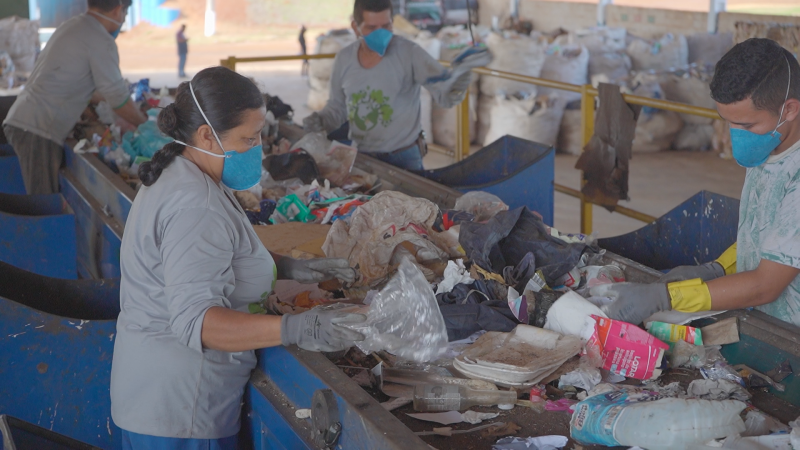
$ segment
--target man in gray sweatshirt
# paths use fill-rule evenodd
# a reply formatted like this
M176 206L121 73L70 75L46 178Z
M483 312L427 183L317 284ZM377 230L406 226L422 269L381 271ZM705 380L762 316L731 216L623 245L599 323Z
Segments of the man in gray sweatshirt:
M350 138L361 152L407 170L422 170L422 152L418 143L421 133L420 88L424 85L438 104L444 107L452 107L463 100L470 83L469 70L450 72L417 44L392 33L392 5L390 0L355 0L352 27L359 40L339 51L336 57L330 83L330 98L324 109L304 119L304 127L309 131L334 131L349 120Z
M25 88L13 104L3 125L3 130L18 157L27 194L50 194L59 192L58 172L63 160L63 146L65 140L91 99L98 100L105 99L117 115L136 126L148 119L130 98L128 86L120 72L118 51L115 40L125 19L131 0L88 0L88 12L72 18L59 26L38 58Z

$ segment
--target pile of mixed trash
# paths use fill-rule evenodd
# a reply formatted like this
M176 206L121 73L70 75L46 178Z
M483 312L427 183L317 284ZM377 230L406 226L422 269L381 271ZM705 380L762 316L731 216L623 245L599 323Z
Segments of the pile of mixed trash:
M451 436L474 432L493 437L493 449L561 448L571 441L584 445L641 447L651 449L715 447L789 449L800 443L800 422L784 424L749 404L752 392L768 388L785 389L781 381L793 372L788 362L768 375L748 367L729 365L720 351L723 345L739 342L737 319L707 320L704 327L687 326L696 316L676 312L660 313L645 321L645 328L608 318L604 311L611 299L590 294L603 290L594 288L626 281L626 270L598 248L592 236L564 234L544 224L537 214L524 207L511 210L498 198L482 191L465 194L452 210L442 210L430 201L385 190L370 198L333 223L321 248L324 256L347 258L359 274L355 282L329 290L296 285L277 291L281 299L264 300L257 310L291 314L316 306L353 308L367 315L366 323L351 326L367 338L345 354L331 358L389 409L412 418L445 426L416 433L422 436ZM521 409L547 414L570 414L569 436L519 437L520 428L513 421L513 411ZM469 429L453 429L460 423L476 424L487 422Z
M88 105L68 137L67 142L71 144L75 153L94 153L109 167L130 183L135 189L142 184L138 181L138 169L140 164L150 160L154 153L173 140L158 131L156 119L160 109L174 101L167 88L163 87L157 91L150 90L149 79L144 78L135 83L129 83L131 99L146 114L149 120L136 128L115 114L109 104L104 101Z
M384 189L377 176L354 170L357 149L323 135L284 127L291 122L291 108L268 95L269 122L262 133L264 152L262 179L256 187L235 194L248 216L259 232L274 233L285 227L314 227L323 237L303 244L294 257L346 258L358 274L352 283L326 282L315 286L279 280L273 293L250 305L251 313L293 314L317 307L351 308L367 315L366 322L349 326L366 336L353 350L329 356L388 409L409 420L446 425L416 433L421 436L482 436L496 449L562 448L568 444L660 448L739 448L800 449L800 422L785 424L750 405L752 393L766 389L786 390L783 380L794 372L788 361L766 375L746 366L730 366L723 356L722 347L739 341L737 318L711 320L676 312L659 313L645 320L644 327L607 318L605 311L612 300L598 294L606 286L644 275L599 248L593 236L566 234L546 225L539 214L524 207L511 210L499 197L479 190L462 195L451 209L443 209L431 201ZM154 119L135 130L125 130L109 111L100 106L89 108L75 130L75 152L94 152L120 174L133 177L137 166L170 140L157 132ZM538 437L517 423L538 421L522 414L562 415L558 435ZM131 86L134 100L153 107L172 101L166 89L154 94L144 80Z

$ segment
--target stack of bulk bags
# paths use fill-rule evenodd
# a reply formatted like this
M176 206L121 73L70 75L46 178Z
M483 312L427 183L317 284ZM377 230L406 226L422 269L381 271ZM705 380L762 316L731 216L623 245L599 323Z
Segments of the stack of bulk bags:
M672 148L677 135L683 127L683 121L678 113L646 107L643 107L638 120L633 145L633 152L655 152L668 150ZM659 74L641 73L636 76L632 82L633 94L639 96L660 99L666 98L659 82Z
M318 111L325 107L329 97L329 85L334 63L334 59L314 59L309 61L309 83L310 89L307 102L308 106L311 110ZM317 37L317 45L316 54L338 53L343 48L356 41L356 37L350 29L341 29L339 30L331 30L327 34Z
M715 108L715 104L711 97L710 84L712 74L698 68L694 67L687 71L678 71L661 75L660 85L667 100L713 109ZM706 150L711 147L714 132L712 119L689 114L680 114L685 125L676 137L674 148L680 150Z
M457 112L456 108L444 108L433 102L432 107L432 137L434 142L448 148L454 148L456 143L456 122ZM441 49L440 59L444 61L452 61L463 51L473 43L469 30L463 26L449 26L441 29L437 35ZM479 75L472 73L472 80L469 90L470 112L470 141L474 141L477 125L477 107ZM481 35L473 30L478 40Z
M433 103L431 95L427 89L423 87L420 91L421 125L425 135L426 142L430 144L434 142L434 132L432 114ZM419 45L431 56L435 59L440 59L441 53L441 41L437 38L427 31L422 31L412 40Z
M478 101L478 141L486 145L494 141L491 137L496 135L501 129L509 129L505 124L499 123L494 127L495 115L516 117L520 111L531 110L536 102L537 86L531 84L507 80L496 77L486 76L481 79L480 88L480 97ZM540 78L545 62L547 42L539 33L533 33L529 36L509 31L490 34L486 40L487 46L495 59L487 68ZM507 107L511 109L507 114L499 112ZM548 100L540 100L539 104L553 102ZM510 134L525 133L522 129ZM558 104L566 103L561 99ZM499 99L506 100L498 104Z

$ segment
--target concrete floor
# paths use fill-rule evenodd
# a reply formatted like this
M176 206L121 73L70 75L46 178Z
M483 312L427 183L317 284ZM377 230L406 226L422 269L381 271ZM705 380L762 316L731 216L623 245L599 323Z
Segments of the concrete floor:
M621 202L621 205L658 217L701 190L708 190L739 199L745 171L732 161L722 159L712 153L676 152L650 154L635 154L631 162L631 170L629 182L630 202ZM278 96L295 109L295 119L298 123L311 112L305 105L308 89L306 80L300 77L300 65L294 61L271 64L243 65L239 68L240 72L253 78L265 92ZM640 228L644 223L616 214L611 213L600 207L594 206L594 229L600 238L627 233ZM579 232L579 200L564 194L555 193L555 227L566 232ZM566 155L557 155L555 165L555 182L577 189L580 184L579 172L573 168L578 157ZM174 72L127 70L123 69L124 75L132 81L149 76L151 86L177 86L180 81ZM429 169L441 167L452 163L452 158L431 151L425 160L425 167Z

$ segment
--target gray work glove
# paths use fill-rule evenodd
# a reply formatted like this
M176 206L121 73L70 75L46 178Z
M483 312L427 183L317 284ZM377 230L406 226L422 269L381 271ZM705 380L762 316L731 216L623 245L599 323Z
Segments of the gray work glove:
M673 269L659 278L658 283L668 283L699 278L705 282L725 276L725 270L717 261L711 262L695 266L680 266Z
M306 284L312 284L333 279L338 279L347 283L351 283L355 281L356 273L355 269L351 268L347 260L342 258L329 258L302 260L295 259L287 257L283 257L277 263L277 267L278 279L289 279Z
M622 321L637 325L655 313L672 309L670 296L665 283L644 284L636 283L617 283L597 286L590 289L590 296L607 297L615 301L601 308L611 319Z
M303 119L303 127L306 132L320 132L325 131L323 121L321 116L316 112Z
M456 104L460 103L466 95L470 85L471 81L471 73L467 72L462 74L454 81L448 94L448 99L451 103Z
M362 341L365 337L359 332L340 326L340 324L356 324L364 322L367 317L363 314L352 313L353 308L341 305L332 305L328 306L318 307L299 314L282 316L281 325L281 343L285 346L294 344L303 349L311 351L333 352L347 349L354 345L354 341Z

